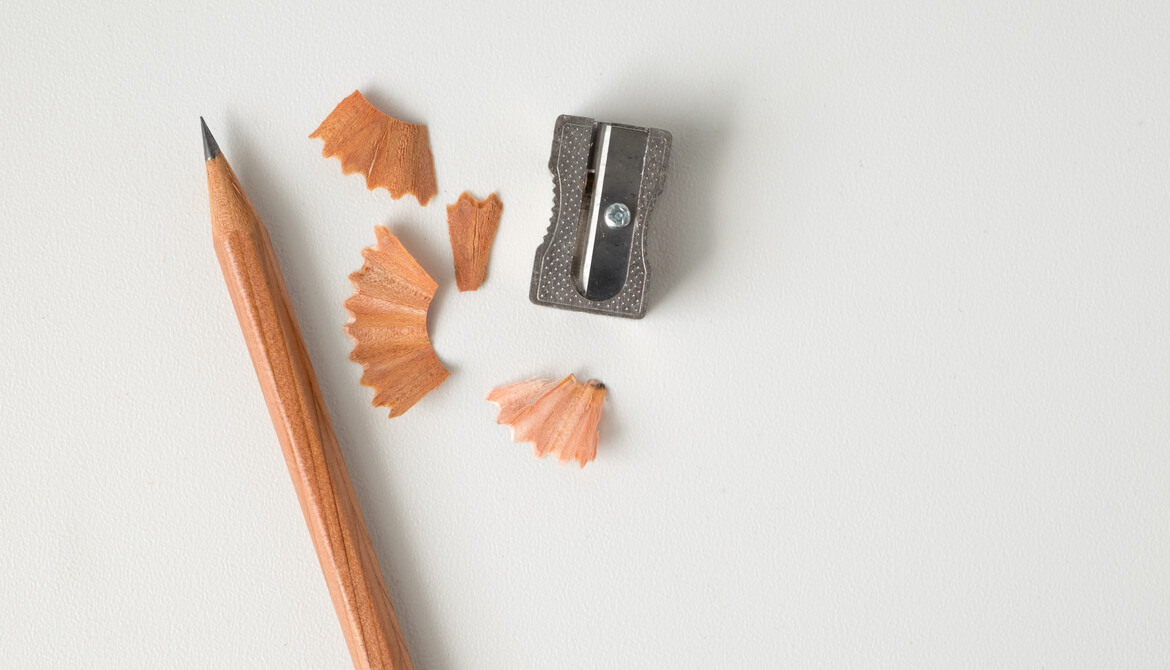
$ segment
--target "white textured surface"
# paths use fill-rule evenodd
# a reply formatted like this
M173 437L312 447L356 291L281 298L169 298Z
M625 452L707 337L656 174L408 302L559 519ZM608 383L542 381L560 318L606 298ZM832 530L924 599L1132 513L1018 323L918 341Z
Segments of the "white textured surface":
M334 3L5 3L0 11L0 214L0 666L7 668L346 668L350 663L211 249L197 116L203 113L269 227L418 668L1164 667L1170 655L1170 115L1170 5L1164 2L795 3L426 4L334 9ZM637 322L537 308L526 301L532 254L548 222L552 188L546 165L554 120L563 112L672 130L673 164L650 243L655 282L648 318ZM398 421L371 407L341 330L348 280L377 224L389 224L442 285L432 313L432 336L453 377ZM425 210L344 176L307 135L355 87L392 114L430 124L440 195ZM500 382L575 371L611 386L598 460L582 471L532 459L527 446L511 444L482 394ZM455 292L443 208L463 190L499 191L506 206L485 286L474 295Z

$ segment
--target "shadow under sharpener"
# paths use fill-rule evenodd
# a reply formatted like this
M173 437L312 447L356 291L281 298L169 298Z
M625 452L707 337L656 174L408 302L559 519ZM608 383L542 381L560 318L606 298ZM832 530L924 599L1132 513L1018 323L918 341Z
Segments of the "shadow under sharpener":
M646 290L650 272L645 253L646 232L656 198L662 192L671 144L671 134L665 130L599 122L589 118L563 115L557 119L549 164L554 184L554 204L550 227L536 252L530 288L530 300L538 305L631 318L643 318L646 310Z

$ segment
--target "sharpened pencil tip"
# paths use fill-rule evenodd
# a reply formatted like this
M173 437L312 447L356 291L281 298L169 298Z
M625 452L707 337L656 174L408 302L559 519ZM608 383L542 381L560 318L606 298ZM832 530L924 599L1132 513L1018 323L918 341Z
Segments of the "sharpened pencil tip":
M220 150L216 141L209 130L202 116L200 116L200 120L202 131L203 144L205 160L209 161L220 155Z

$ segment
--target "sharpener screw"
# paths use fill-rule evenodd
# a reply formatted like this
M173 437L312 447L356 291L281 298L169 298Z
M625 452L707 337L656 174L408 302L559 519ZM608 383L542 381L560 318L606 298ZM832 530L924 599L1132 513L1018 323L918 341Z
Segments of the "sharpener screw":
M631 213L627 205L620 202L611 204L605 211L605 220L607 225L612 228L622 228L628 225L631 221Z

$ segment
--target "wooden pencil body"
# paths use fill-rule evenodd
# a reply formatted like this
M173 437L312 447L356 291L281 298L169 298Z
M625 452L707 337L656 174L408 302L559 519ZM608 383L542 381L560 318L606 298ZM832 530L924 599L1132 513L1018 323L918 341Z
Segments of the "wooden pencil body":
M358 670L375 669L411 670L412 666L358 503L291 306L269 237L223 155L206 162L215 248L284 456L353 660Z

